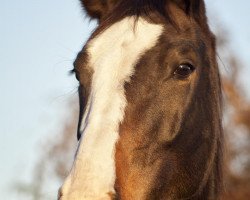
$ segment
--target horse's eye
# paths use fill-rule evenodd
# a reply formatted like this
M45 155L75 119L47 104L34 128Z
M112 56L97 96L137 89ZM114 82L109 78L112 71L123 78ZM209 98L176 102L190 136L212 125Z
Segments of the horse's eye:
M178 77L176 78L180 78L183 79L188 77L195 69L196 68L192 65L188 63L183 63L185 64L180 64L176 70L175 69L174 75Z

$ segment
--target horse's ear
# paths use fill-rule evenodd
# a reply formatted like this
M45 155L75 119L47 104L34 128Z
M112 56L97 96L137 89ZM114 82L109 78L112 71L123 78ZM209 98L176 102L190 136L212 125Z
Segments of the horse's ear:
M186 12L186 14L192 17L196 20L201 24L207 23L206 11L205 6L204 0L173 0L178 6Z
M101 20L110 12L111 12L114 7L119 0L80 0L82 4L84 9L85 9L87 13L92 19L96 19L100 21Z

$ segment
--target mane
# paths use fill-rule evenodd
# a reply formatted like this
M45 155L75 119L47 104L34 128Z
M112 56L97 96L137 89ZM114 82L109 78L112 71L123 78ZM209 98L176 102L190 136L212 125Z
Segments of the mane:
M168 11L168 2L167 0L156 0L158 1L150 0L122 0L117 6L117 12L123 13L124 16L135 16L139 17L143 15L148 16L150 12L155 12L159 14L165 18L166 20L171 21L171 15Z
M166 3L169 0L118 0L114 7L110 13L106 15L99 27L97 28L97 32L92 36L94 36L99 33L102 32L116 22L126 17L130 16L134 16L135 18L135 22L142 16L146 16L150 18L150 14L148 13L155 12L159 15L164 17L167 21L173 24L173 20L172 20L170 12L166 11Z
M178 27L174 20L170 11L169 6L172 1L168 0L118 0L111 12L104 17L102 22L95 32L92 36L93 37L102 32L116 22L126 17L131 16L135 16L135 22L142 16L146 16L150 21L154 21L151 16L151 12L156 14L172 25L178 30ZM177 1L175 4L179 7L185 12L188 17L193 18L203 27L207 28L207 23L202 16L205 12L204 5L201 5L200 0L185 0L181 3L177 3L181 1Z

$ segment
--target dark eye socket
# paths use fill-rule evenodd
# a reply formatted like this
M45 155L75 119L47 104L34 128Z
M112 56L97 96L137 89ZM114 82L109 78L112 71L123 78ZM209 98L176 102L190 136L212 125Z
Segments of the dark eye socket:
M180 64L175 71L174 74L177 78L183 79L188 77L195 69L195 68L192 64L186 63L182 63L184 64Z

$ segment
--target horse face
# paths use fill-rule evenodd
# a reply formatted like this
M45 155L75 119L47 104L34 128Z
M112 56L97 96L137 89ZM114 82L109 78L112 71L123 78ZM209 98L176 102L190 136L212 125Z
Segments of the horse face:
M200 185L209 180L205 175L211 168L214 157L211 152L216 151L216 134L213 130L219 126L217 123L213 124L213 117L218 107L218 76L214 58L213 39L207 29L201 26L199 22L188 17L184 10L182 5L170 4L167 10L173 14L174 24L159 16L153 11L149 13L150 17L142 16L126 16L122 18L116 18L107 26L105 21L91 9L87 11L93 16L97 16L100 20L100 26L93 35L79 54L75 62L75 71L79 81L80 111L78 134L80 140L73 167L62 188L59 196L60 200L89 199L93 200L118 198L126 200L141 199L166 199L187 198L200 191ZM211 83L211 78L215 78L215 84ZM203 155L208 157L205 159L198 159ZM215 111L207 109L215 106Z
M212 60L212 42L204 39L205 35L194 22L186 21L180 30L176 30L173 26L165 24L163 31L156 45L143 55L135 67L135 71L130 81L125 83L125 94L127 101L124 118L119 128L119 139L116 145L116 186L120 199L128 200L133 199L191 199L202 193L201 189L208 180L205 174L211 169L213 157L216 150L216 144L219 124L219 117L214 115L218 112L219 99L214 90L218 83L217 70Z

